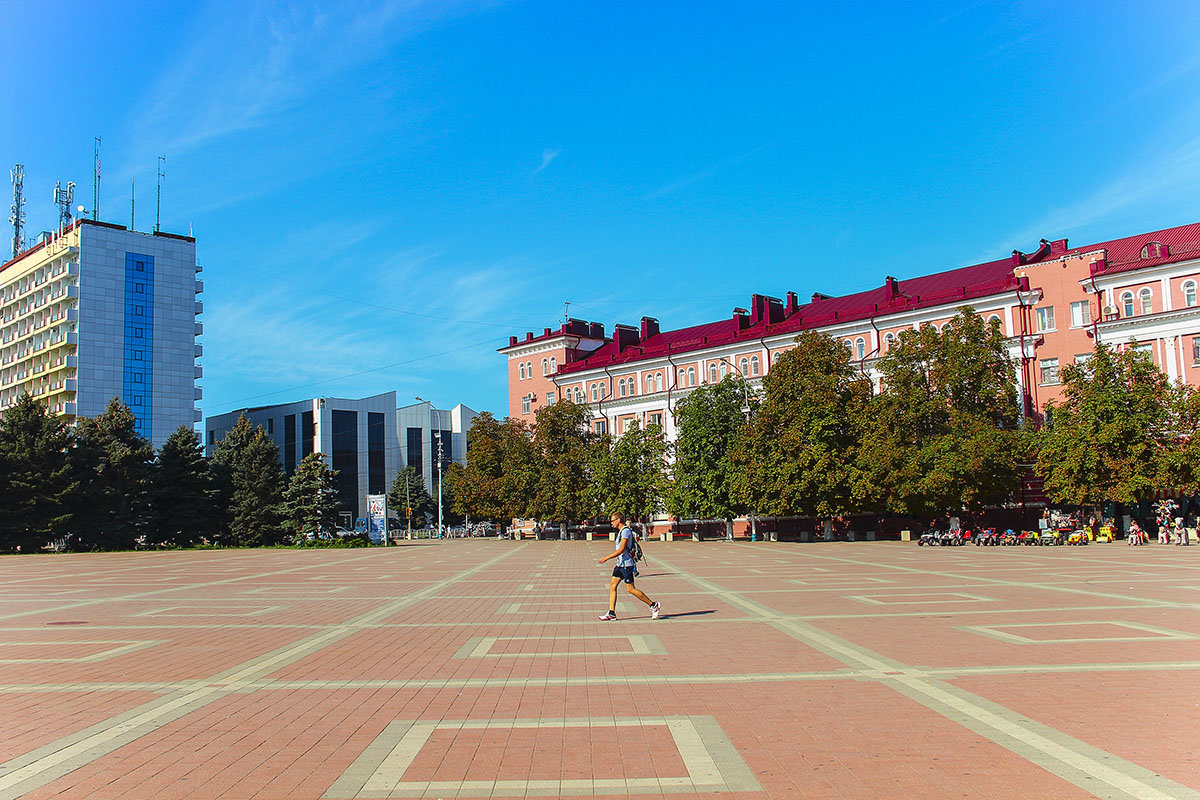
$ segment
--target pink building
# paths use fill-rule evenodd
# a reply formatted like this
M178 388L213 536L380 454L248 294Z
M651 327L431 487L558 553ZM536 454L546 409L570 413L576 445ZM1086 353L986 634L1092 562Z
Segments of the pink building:
M539 406L568 397L592 409L594 429L620 434L633 422L662 424L670 440L675 434L672 410L677 401L699 385L717 382L731 371L758 385L780 353L792 347L799 332L815 328L845 340L849 358L878 385L877 363L900 331L945 323L967 304L987 319L998 318L1018 367L1016 377L1025 415L1037 415L1062 392L1058 373L1064 365L1087 357L1097 342L1145 349L1170 378L1200 386L1200 223L1072 248L1065 239L1042 240L1038 249L990 262L902 280L888 276L876 289L838 297L815 293L803 304L793 291L784 299L752 294L748 309L735 308L729 318L666 332L655 319L643 317L638 327L619 325L606 337L603 325L574 320L538 336L512 337L500 352L509 358L509 415L532 422Z

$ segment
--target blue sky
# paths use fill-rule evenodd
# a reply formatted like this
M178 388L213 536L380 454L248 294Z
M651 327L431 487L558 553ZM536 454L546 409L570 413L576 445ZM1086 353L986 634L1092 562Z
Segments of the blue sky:
M506 413L506 363L495 351L512 335L559 324L568 299L572 315L613 325L651 314L671 329L724 317L753 292L841 293L1035 248L1038 239L1068 236L1075 245L1200 220L1200 4L1181 2L860 3L708 2L88 2L0 0L7 74L0 86L0 166L25 165L29 230L52 227L54 181L77 181L77 200L90 207L93 136L102 136L101 219L128 224L131 177L137 180L137 228L153 227L156 156L166 154L162 228L196 235L206 283L204 413L317 396L361 396L381 391Z

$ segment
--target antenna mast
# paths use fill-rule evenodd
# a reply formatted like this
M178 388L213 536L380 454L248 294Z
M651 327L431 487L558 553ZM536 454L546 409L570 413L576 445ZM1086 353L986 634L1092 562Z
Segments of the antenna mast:
M71 211L71 206L74 201L74 196L75 182L69 181L65 190L61 186L61 182L57 182L54 191L54 203L59 206L60 215L59 226L60 232L63 232L71 223L72 216Z
M564 302L564 315L563 319L564 323L569 321L569 312L570 300Z
M99 198L101 175L101 161L99 151L101 143L101 137L98 136L94 138L94 186L92 210L92 220L98 220Z
M17 164L12 168L10 175L13 185L13 203L11 207L11 215L9 220L13 226L12 257L16 258L24 248L24 225L25 221L23 189L23 165Z
M165 175L164 169L165 161L165 155L158 157L157 188L156 213L155 233L160 232L161 196L161 182Z
M135 177L131 176L131 207L130 205L131 212L130 231L135 231Z

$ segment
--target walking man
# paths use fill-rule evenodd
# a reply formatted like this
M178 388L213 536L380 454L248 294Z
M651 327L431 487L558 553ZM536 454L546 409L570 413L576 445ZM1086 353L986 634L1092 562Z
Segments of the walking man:
M617 563L613 571L609 589L609 610L598 619L608 621L617 619L615 610L618 584L622 581L626 582L627 591L642 602L649 606L652 619L659 619L660 606L634 585L636 573L636 562L632 555L635 533L625 522L623 513L614 511L609 519L613 529L619 531L617 538L617 549L612 553L599 559L600 565L615 558Z

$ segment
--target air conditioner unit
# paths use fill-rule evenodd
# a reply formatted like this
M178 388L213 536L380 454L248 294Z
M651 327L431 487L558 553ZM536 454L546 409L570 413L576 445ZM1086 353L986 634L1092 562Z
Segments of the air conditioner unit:
M1112 316L1117 314L1117 310L1115 307L1106 305L1103 312L1105 316Z

